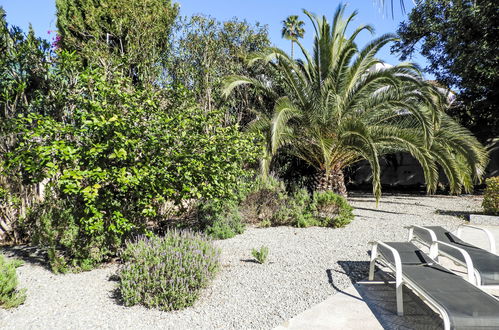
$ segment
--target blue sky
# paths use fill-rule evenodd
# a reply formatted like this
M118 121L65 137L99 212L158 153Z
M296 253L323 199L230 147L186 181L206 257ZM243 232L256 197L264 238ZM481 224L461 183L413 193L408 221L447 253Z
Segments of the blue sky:
M299 14L306 24L305 28L306 32L304 42L307 48L311 49L312 33L312 27L302 12L303 8L314 13L324 15L331 19L336 8L340 2L332 0L177 0L181 8L181 15L188 16L195 14L203 14L212 16L220 20L226 20L235 17L248 20L249 24L258 22L268 25L271 42L277 46L289 51L290 47L289 41L281 39L281 33L282 22L288 15ZM16 25L25 30L32 24L38 36L50 39L54 35L48 35L47 31L56 29L55 8L55 0L0 0L0 4L6 11L9 24ZM406 18L406 14L401 13L399 6L399 1L394 1L395 5L394 18L388 8L383 11L378 4L380 0L352 0L343 2L348 4L347 11L358 10L358 15L353 25L369 24L374 25L376 32L376 36L386 33L391 33L395 32L400 22ZM379 57L386 62L393 64L398 62L397 57L390 54L388 45L379 52ZM366 33L359 37L359 44L364 45L373 37ZM417 56L411 60L423 66L427 65L424 58ZM406 0L406 10L412 9L412 1Z

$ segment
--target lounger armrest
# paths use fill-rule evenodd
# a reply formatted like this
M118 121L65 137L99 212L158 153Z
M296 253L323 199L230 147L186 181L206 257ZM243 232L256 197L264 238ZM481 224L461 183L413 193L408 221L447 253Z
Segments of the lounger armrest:
M394 259L395 265L396 294L397 308L397 313L399 316L403 316L403 296L402 289L403 285L402 276L402 265L400 255L396 249L392 247L387 244L380 241L376 241L374 242L370 242L371 248L371 258L369 274L369 279L372 280L374 279L374 272L375 262L378 257L378 246L382 246L387 249L392 253Z
M466 263L467 270L468 276L468 281L473 284L476 284L474 269L473 263L471 258L467 251L463 249L448 243L440 241L436 241L431 245L435 246L436 251L440 251L439 250L438 246L441 245L454 249L460 252L464 258Z
M414 238L414 229L416 228L428 232L431 238L432 242L438 241L436 235L434 231L428 228L423 227L421 226L414 225L407 227L409 229L408 240L408 241L412 241ZM438 252L435 248L433 244L430 244L430 248L429 255L432 259L433 258L437 257Z
M373 241L375 242L370 242L371 247L372 245L371 256L371 260L375 260L377 258L378 254L378 245L380 245L389 250L392 254L394 259L395 265L395 269L396 281L397 283L402 282L402 265L400 255L396 249L383 242L379 241Z
M489 251L494 254L496 253L496 246L495 239L491 232L487 229L471 225L465 224L463 224L458 227L457 231L457 235L460 239L461 237L463 228L468 228L478 230L484 232L487 236L489 243Z

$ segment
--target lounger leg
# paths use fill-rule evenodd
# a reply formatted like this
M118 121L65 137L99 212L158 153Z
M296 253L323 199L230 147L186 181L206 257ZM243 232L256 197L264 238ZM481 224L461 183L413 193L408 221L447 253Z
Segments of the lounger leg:
M396 286L396 291L397 309L397 313L399 316L403 316L404 312L403 311L403 286L401 282L397 281Z
M371 260L370 264L369 273L369 281L373 281L374 279L375 262L375 260Z
M368 276L369 281L373 281L374 279L375 261L376 261L377 253L377 244L375 244L372 246L371 253L371 257L369 271L369 278Z
M398 262L396 266L395 272L396 288L396 295L397 309L397 313L399 316L403 316L403 289L402 270L402 266L400 262Z
M408 240L409 242L413 240L414 236L414 229L415 228L411 227L410 226L408 236Z

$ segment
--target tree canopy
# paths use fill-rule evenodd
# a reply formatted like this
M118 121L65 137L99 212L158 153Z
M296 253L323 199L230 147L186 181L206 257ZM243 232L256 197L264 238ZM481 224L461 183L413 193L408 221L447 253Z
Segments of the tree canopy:
M378 199L381 193L379 157L384 154L400 151L407 151L419 161L423 169L429 193L435 191L438 183L438 167L442 168L448 178L452 192L459 193L463 187L467 192L472 188L473 180L481 177L487 161L487 155L482 145L465 129L461 127L443 112L447 106L447 99L437 88L423 80L416 66L410 63L388 66L375 57L380 48L396 39L393 35L384 35L371 41L363 48L358 48L355 41L357 36L364 31L372 31L372 26L361 26L349 33L349 25L356 13L345 17L345 6L339 6L331 23L326 18L313 15L305 11L315 29L314 50L311 55L298 40L304 60L293 60L282 49L270 48L251 57L249 65L262 62L280 72L283 77L284 93L280 94L272 88L277 84L268 78L233 76L227 78L225 93L229 94L236 87L247 84L255 85L264 93L273 95L276 101L273 111L261 111L253 124L267 135L267 152L263 162L263 170L267 169L273 156L284 148L316 168L319 174L318 188L345 193L342 169L364 158L370 163L373 177L373 192Z
M462 124L469 128L482 141L499 136L499 117L497 109L499 102L499 59L498 55L499 43L499 3L494 0L484 0L480 1L462 0L455 1L445 0L426 0L418 3L410 13L407 21L403 22L398 29L400 39L391 50L401 53L402 61L416 53L421 53L430 62L426 70L434 75L441 84L454 90L458 94L458 99L450 113L460 120Z
M290 15L286 20L282 21L283 26L281 32L282 37L291 41L291 57L295 56L294 55L294 41L300 38L303 38L305 31L303 27L305 23L296 15Z
M223 79L226 75L258 73L260 68L248 69L244 63L247 54L263 50L270 45L266 26L258 24L252 25L243 20L233 19L226 21L219 21L211 17L196 15L190 18L181 18L173 36L174 42L168 59L167 72L168 78L174 86L179 85L184 86L191 92L202 107L206 111L216 108L224 108L239 121L244 120L248 113L248 109L254 108L258 100L250 89L240 89L237 94L228 99L223 98L221 94Z
M92 0L56 0L57 14L58 46L64 50L75 51L86 61L106 67L119 63L122 70L136 82L154 83L157 78L159 66L165 58L169 43L169 36L178 13L179 7L170 0L143 0L139 1L117 0L96 1Z

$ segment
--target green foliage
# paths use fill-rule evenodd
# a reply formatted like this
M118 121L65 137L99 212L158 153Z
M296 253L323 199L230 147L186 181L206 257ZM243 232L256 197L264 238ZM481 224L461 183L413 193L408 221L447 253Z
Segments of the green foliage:
M436 76L437 80L442 84L457 91L458 97L451 114L461 121L463 125L467 127L483 142L490 138L499 137L499 116L497 116L497 105L499 101L499 67L497 59L497 50L499 46L499 39L496 32L499 27L499 16L498 3L494 0L472 1L430 0L419 1L410 13L407 20L400 25L398 32L400 39L391 50L401 53L402 60L416 53L421 54L427 59L428 63L426 70Z
M332 192L314 192L312 198L306 189L293 189L287 192L283 182L271 177L264 179L260 177L256 181L251 191L244 200L240 203L240 209L246 222L257 223L261 227L279 226L283 225L287 226L306 227L316 226L327 227L343 227L352 221L353 217L352 208L345 198Z
M265 246L261 246L260 249L253 248L252 251L252 255L256 260L258 263L262 264L266 262L269 252L269 248Z
M15 26L9 27L6 20L6 13L0 6L0 43L1 47L0 58L0 109L0 133L3 137L2 129L6 129L7 119L11 118L21 113L26 113L30 111L38 111L42 113L49 113L50 107L45 104L41 104L33 101L38 100L39 95L46 92L51 89L49 76L50 62L50 45L46 41L36 37L34 30L30 27L28 33L24 34L22 30ZM0 147L8 143L10 139L2 138L0 141Z
M22 262L18 260L7 260L4 256L0 254L0 307L8 309L9 308L13 308L23 304L26 298L25 289L21 290L17 290L18 282L18 278L16 272L16 268L22 265Z
M270 45L266 26L257 25L251 25L247 22L234 19L222 22L210 17L194 16L180 21L175 34L172 52L168 58L168 75L175 85L187 86L203 109L209 111L216 108L225 109L230 114L229 118L245 122L250 121L248 110L253 108L262 103L261 97L257 97L253 88L242 88L225 100L221 95L223 80L225 76L232 74L257 74L263 70L259 67L247 68L244 63L244 58L251 52L260 51Z
M291 225L299 227L307 227L320 225L315 220L310 210L311 197L306 189L298 189L285 195L278 210L270 218L271 223L275 225Z
M233 200L226 200L224 201L214 201L200 202L198 206L198 220L208 235L216 239L226 239L231 238L238 234L243 234L245 227L242 221L242 217L240 213L238 203Z
M168 201L180 207L183 201L191 199L223 200L232 198L238 194L240 178L246 174L243 165L254 161L259 151L256 136L240 132L236 125L222 126L223 114L218 111L204 112L183 96L165 89L160 91L136 88L129 79L118 74L107 76L99 69L87 68L70 79L75 83L60 91L65 100L64 118L31 114L18 117L15 122L20 140L15 150L8 154L8 166L12 174L21 172L25 182L35 183L47 180L55 198L65 202L64 208L53 210L45 209L40 212L46 215L44 222L34 222L34 230L48 231L52 234L38 235L43 246L56 249L53 260L66 259L67 263L87 268L114 253L126 237L135 232L145 233L148 221L158 221L167 216L161 212L161 207ZM61 52L61 69L67 74L75 64L70 55ZM73 216L64 215L65 221L59 221L59 212L64 209ZM67 236L66 244L58 238Z
M169 36L179 10L178 4L174 4L169 0L108 0L104 1L84 0L56 0L57 14L57 26L59 37L57 44L59 48L69 51L76 51L85 64L99 65L108 70L121 70L124 74L133 79L134 83L155 83L161 71L161 65L169 49Z
M219 268L219 251L204 235L186 231L168 231L164 237L141 237L134 242L129 242L121 254L123 264L118 271L119 281L119 289L126 307L141 304L150 308L158 308L166 311L177 310L193 305L200 294L200 290L206 287L214 277Z
M488 160L484 147L467 131L450 118L444 111L448 106L446 97L434 86L423 81L418 69L414 64L404 63L394 66L387 66L374 56L382 47L397 39L392 35L385 35L373 40L360 50L355 41L359 34L365 31L373 31L370 25L361 26L350 33L349 24L355 18L355 13L345 17L345 6L339 6L331 23L326 18L313 15L305 11L316 31L313 54L309 53L297 39L304 61L295 61L281 49L271 48L250 57L248 65L259 63L276 70L284 77L281 83L283 90L281 94L268 87L280 85L269 76L258 77L236 76L227 77L224 93L228 95L237 87L244 85L254 86L264 94L274 97L275 105L272 112L262 111L252 126L266 136L266 149L263 159L263 175L267 175L273 155L284 150L309 163L330 182L329 178L343 178L342 169L363 159L367 160L371 166L374 196L379 200L381 193L380 155L403 151L408 152L419 161L423 169L429 193L437 189L439 166L448 178L452 194L472 190L474 181L480 180ZM338 188L336 192L343 193L344 184L331 184Z
M80 208L78 204L74 203L68 198L57 198L52 195L47 195L44 201L33 209L23 223L23 230L29 234L31 244L46 247L49 264L53 273L65 273L71 271L88 271L104 260L107 255L118 249L121 243L119 236L110 234L103 231L88 233L78 218L86 216Z
M333 228L343 227L350 223L354 219L353 208L344 197L329 191L323 192L314 192L313 197L313 211L314 217L318 222L320 226L327 227L335 227Z
M487 179L486 180L486 188L484 194L482 205L485 213L495 215L499 215L499 177L492 177Z
M26 35L19 27L7 25L5 12L0 6L0 126L0 189L4 190L0 195L0 219L2 223L0 231L0 242L17 243L22 239L19 231L18 220L24 216L25 210L31 203L30 197L34 195L32 187L26 185L17 177L5 172L3 164L9 152L13 150L17 140L17 136L11 124L11 119L20 114L26 114L30 112L35 112L47 114L54 114L54 108L51 103L41 97L41 95L50 94L54 87L50 84L51 78L50 67L52 58L48 42L36 37L32 27Z
M303 189L297 189L287 192L283 182L271 177L264 178L258 177L250 191L240 204L240 209L246 222L257 224L262 227L285 225L297 225L305 228L310 221L311 214L307 210L307 206L310 201L310 197L307 191Z

